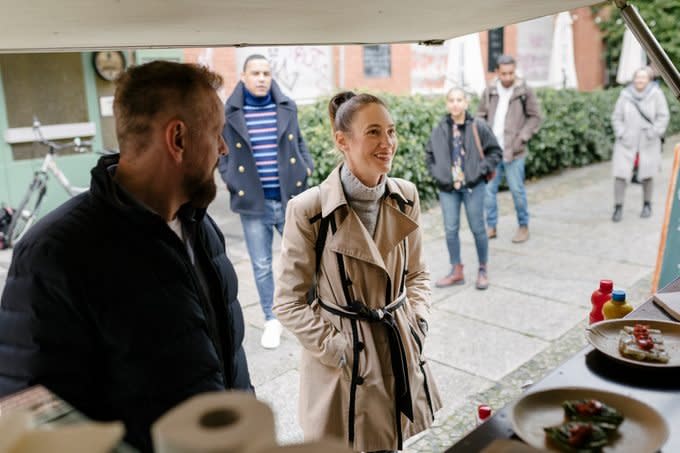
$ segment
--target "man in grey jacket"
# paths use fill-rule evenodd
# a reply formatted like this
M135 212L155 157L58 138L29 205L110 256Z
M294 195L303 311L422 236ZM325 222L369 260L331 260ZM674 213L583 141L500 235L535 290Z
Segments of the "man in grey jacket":
M527 152L527 143L538 130L542 119L537 98L534 92L527 86L526 82L516 77L516 64L514 58L508 55L501 55L497 61L496 78L483 92L476 115L483 118L490 124L503 151L503 159L497 166L495 178L488 183L485 204L487 229L489 240L497 236L498 209L496 195L504 174L512 195L519 227L512 240L516 243L525 242L529 237L529 216L527 199L524 185L525 173L525 159Z

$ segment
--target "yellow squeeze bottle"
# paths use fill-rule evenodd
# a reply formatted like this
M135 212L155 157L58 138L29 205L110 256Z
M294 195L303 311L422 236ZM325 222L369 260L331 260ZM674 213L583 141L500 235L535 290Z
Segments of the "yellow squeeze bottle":
M612 293L612 298L603 305L602 312L606 320L622 318L628 314L633 310L632 306L626 302L626 295L624 290L614 290Z

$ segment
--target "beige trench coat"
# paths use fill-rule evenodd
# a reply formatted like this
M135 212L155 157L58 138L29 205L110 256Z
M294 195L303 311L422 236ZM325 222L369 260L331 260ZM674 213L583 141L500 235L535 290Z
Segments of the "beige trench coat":
M428 428L441 404L437 388L422 352L426 335L419 327L418 319L427 319L429 308L429 274L423 259L418 193L413 183L389 178L386 184L387 197L382 198L374 240L347 202L342 188L338 166L319 187L312 188L290 200L287 209L280 264L277 274L274 311L281 323L295 335L303 346L300 374L299 417L306 441L331 436L341 438L357 451L394 450L400 448L399 437L407 438ZM318 300L331 307L340 308L347 304L337 256L340 256L351 283L348 287L350 296L372 308L385 308L387 292L391 302L398 298L405 260L407 270L405 284L407 300L402 307L394 311L395 321L404 346L413 413L413 422L402 414L397 418L394 392L395 384L387 328L381 323L351 320L322 308ZM328 229L320 264L316 301L307 305L307 292L312 287L316 263L315 247L320 221L312 221L320 215L334 217L337 229L334 234L332 224ZM395 198L399 198L408 204L402 212ZM356 323L356 336L353 333L352 323ZM340 365L344 355L347 364Z

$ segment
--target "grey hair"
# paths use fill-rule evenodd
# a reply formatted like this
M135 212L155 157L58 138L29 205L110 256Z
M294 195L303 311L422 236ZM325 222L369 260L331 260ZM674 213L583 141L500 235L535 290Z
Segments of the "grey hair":
M644 72L649 76L650 80L654 78L652 69L648 66L644 66L635 70L633 74L633 78L635 78L640 72Z
M498 56L496 62L497 66L504 65L516 65L516 61L515 60L512 56L507 54L503 54L503 55Z

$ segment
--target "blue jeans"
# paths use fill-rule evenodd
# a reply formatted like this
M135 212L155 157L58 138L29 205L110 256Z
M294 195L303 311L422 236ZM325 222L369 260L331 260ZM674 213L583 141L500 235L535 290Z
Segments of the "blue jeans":
M528 226L529 220L528 204L524 185L525 175L525 158L521 157L510 162L502 162L497 165L495 178L487 184L485 205L486 207L486 222L489 227L496 228L498 221L498 212L496 196L498 192L499 186L504 174L512 196L519 226Z
M478 259L480 265L485 265L488 260L488 240L485 229L484 220L484 211L485 183L479 183L475 187L458 191L446 192L440 191L439 195L445 229L447 246L451 265L461 264L459 232L460 220L460 205L464 203L468 223L474 236Z
M263 215L250 215L240 214L246 244L251 261L257 289L260 299L260 304L265 317L265 321L275 319L272 309L273 303L274 284L272 268L272 245L274 228L282 235L285 218L285 214L281 201L265 200L265 211Z

